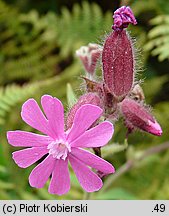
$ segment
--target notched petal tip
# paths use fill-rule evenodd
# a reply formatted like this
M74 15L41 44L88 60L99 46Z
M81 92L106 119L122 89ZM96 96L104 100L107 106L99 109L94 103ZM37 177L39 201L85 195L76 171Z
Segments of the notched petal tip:
M10 145L16 147L21 145L18 145L15 141L16 137L16 133L19 131L15 130L17 131L8 131L6 135L7 135L7 138L8 142Z
M38 103L34 100L36 99L31 98L29 99L23 103L21 110L21 116L24 121L25 121L26 117L25 119L25 113L27 113L35 103L36 104Z
M44 111L48 119L49 116L48 111L51 115L51 110L48 109L51 109L51 107L58 109L59 111L62 110L63 112L64 108L62 103L58 98L54 97L53 97L50 95L45 94L45 96L44 94L41 98L41 103Z
M48 193L55 195L62 196L68 193L70 189L70 187L67 191L61 192L55 192L50 188L48 188Z
M19 162L17 156L17 152L18 151L12 153L12 159L14 160L15 164L16 164L21 168L27 168L27 166L23 163L20 161Z
M123 6L121 7L115 11L113 16L114 20L114 26L113 24L112 29L116 31L121 30L128 27L129 23L130 24L136 25L137 23L137 22L133 13L130 7L128 6Z
M35 99L31 98L29 99L23 103L21 112L26 108L31 105L29 104L31 103L33 103L31 102L36 103Z
M50 95L45 94L45 96L44 94L41 98L41 103L43 107L43 104L48 104L48 107L50 105L54 105L55 101L57 103L56 106L61 106L63 109L63 104L62 103L58 98L54 97L53 97Z
M53 97L50 95L46 94L41 97L41 102L46 99L51 100L53 100Z

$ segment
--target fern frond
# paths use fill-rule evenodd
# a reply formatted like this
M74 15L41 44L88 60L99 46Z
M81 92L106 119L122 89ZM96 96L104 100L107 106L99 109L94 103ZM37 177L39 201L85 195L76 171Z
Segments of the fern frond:
M97 4L93 3L94 4L89 4L88 2L84 1L81 8L77 3L73 7L72 14L67 8L63 8L62 11L61 16L57 16L57 35L58 41L57 39L58 45L62 47L61 54L63 57L67 56L73 52L81 46L90 42L98 42L103 36L105 32L111 30L111 26L112 22L111 14L112 13L108 12L104 16L100 8Z
M58 56L53 52L56 48L57 45L53 38L46 36L51 34L52 28L48 27L46 21L44 17L40 17L36 11L31 11L27 14L23 14L4 3L2 0L0 0L0 23L1 27L0 32L0 46L2 43L0 54L0 74L1 72L0 81L2 83L6 83L10 81L21 79L28 80L35 80L41 76L41 78L48 77L56 73L55 66L57 63Z
M64 70L59 76L52 77L44 80L34 82L20 86L16 84L7 85L6 87L1 87L0 90L0 125L2 125L5 123L5 119L7 115L7 113L10 113L13 107L15 107L19 102L23 102L28 98L32 96L37 96L38 92L41 92L41 95L44 89L46 94L49 90L46 90L50 88L50 92L53 90L53 95L57 95L60 98L64 97L65 99L66 94L65 87L66 89L66 84L76 77L79 72L80 67L78 63L74 63L69 67Z
M6 115L12 108L13 107L18 103L22 101L29 96L34 93L37 89L37 87L36 86L31 84L23 86L24 87L19 86L15 84L13 84L3 88L1 86L0 91L0 125L4 124L5 123L5 119Z
M150 23L150 24L155 26L149 31L148 36L149 40L145 46L145 48L144 46L145 51L151 51L151 54L154 56L158 56L159 61L162 61L166 59L169 59L169 15L160 15L151 20Z
M163 23L169 24L169 21L168 16L164 15L159 15L161 16L156 16L156 17L150 20L150 24L153 25L157 25Z
M145 12L152 11L154 10L155 11L158 13L162 12L161 11L161 8L159 6L157 1L155 0L144 0L140 1L134 1L132 5L132 9L136 17L137 16L138 16ZM146 3L146 8L145 6Z
M152 12L152 11L156 13L157 14L165 14L169 13L169 1L159 0L141 0L143 1L136 0L138 1L133 1L132 6L132 8L134 12L135 16L142 16L143 13L148 12Z
M164 24L160 23L160 25L159 23L157 27L156 25L153 29L152 28L148 34L148 37L151 38L160 37L158 36L169 34L169 24Z

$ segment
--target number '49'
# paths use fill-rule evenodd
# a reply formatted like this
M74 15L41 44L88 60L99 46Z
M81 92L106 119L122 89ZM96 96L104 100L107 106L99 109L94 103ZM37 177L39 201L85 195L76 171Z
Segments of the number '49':
M154 208L154 211L160 212L158 211L163 212L165 211L165 205L163 204L156 204Z

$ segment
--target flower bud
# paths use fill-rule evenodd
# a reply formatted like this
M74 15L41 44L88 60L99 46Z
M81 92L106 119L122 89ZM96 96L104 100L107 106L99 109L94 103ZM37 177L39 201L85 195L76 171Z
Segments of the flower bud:
M145 100L145 98L143 90L139 84L135 85L131 92L130 91L129 97L137 101L140 101L141 102Z
M88 46L83 46L78 50L76 51L76 55L80 58L85 69L85 70L88 74L93 76L94 73L96 68L97 62L99 59L101 55L102 51L102 47L97 44L95 44L89 43Z
M135 128L137 128L147 132L153 134L157 136L161 136L162 134L162 130L160 126L155 119L145 107L135 101L131 99L124 99L121 103L121 109L122 115L123 115L126 122L126 126L127 126L129 130L131 130Z
M83 95L79 98L78 102L70 109L70 110L67 117L67 129L71 128L76 112L81 106L86 104L90 104L98 106L102 107L101 106L100 98L95 94L93 93L88 93Z
M113 27L114 31L107 37L104 44L102 56L103 70L104 81L107 86L112 94L117 97L120 101L128 94L131 89L133 85L134 79L134 72L135 66L134 53L131 40L128 34L123 28L127 27L129 23L136 24L136 21L133 14L128 7L122 7L114 13L114 23Z

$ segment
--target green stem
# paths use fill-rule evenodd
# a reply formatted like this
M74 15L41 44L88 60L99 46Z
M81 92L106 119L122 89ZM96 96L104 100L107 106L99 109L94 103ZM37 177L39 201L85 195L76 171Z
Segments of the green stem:
M116 180L117 179L129 170L131 170L129 169L133 166L133 162L130 160L129 160L119 168L115 173L116 174L111 175L107 180L108 181L105 181L104 185L101 191L101 192L105 192Z
M84 193L83 200L90 200L91 196L91 193L85 192Z
M132 169L135 166L136 162L139 162L143 160L149 156L153 155L154 154L159 153L169 148L169 142L166 142L162 144L154 147L152 147L144 151L141 156L137 158L132 160L129 160L118 169L115 173L115 174L110 176L105 182L103 187L101 191L100 191L101 193L107 191L117 179L125 173Z

